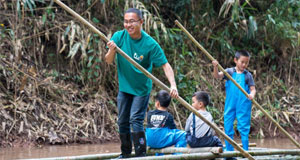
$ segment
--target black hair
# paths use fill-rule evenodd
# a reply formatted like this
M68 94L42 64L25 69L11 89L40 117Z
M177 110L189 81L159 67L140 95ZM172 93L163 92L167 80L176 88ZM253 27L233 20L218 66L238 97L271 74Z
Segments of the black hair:
M249 57L250 57L250 53L248 51L244 50L239 50L241 51L237 51L235 54L235 58L238 59L242 56Z
M201 91L197 91L199 92L195 92L193 95L194 98L195 96L198 102L203 102L205 107L206 106L210 103L210 98L207 92Z
M136 13L140 19L143 19L143 16L141 11L135 8L130 8L126 10L125 13L125 14L128 13Z
M169 105L171 101L171 97L169 93L168 92L164 90L161 90L156 94L155 99L156 100L160 103L161 106L167 108Z

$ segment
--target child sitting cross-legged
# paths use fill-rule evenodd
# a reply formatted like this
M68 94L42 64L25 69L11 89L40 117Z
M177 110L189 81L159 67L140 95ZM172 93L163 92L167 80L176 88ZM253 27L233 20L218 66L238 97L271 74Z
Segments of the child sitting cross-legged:
M168 92L164 90L160 90L155 97L155 105L156 109L152 110L147 113L147 122L146 133L147 145L151 148L161 148L168 147L174 145L176 146L174 147L186 147L186 135L185 131L180 130L176 128L173 117L167 110L168 107L171 101L171 97Z
M191 113L188 118L186 122L185 130L187 135L186 138L187 142L191 148L198 147L223 147L221 140L216 136L215 135L215 131L208 125L193 113ZM201 91L194 93L194 94L192 98L192 106L204 117L211 122L213 122L213 118L211 114L207 111L206 110L206 106L209 104L210 100L209 96L206 92Z

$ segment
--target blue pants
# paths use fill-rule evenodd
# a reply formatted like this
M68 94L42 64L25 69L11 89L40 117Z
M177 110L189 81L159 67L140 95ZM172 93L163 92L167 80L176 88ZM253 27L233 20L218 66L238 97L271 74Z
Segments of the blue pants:
M202 137L198 138L197 138L193 135L189 134L191 133L189 131L186 136L187 142L191 148L200 147L223 147L221 140L216 136L210 135L212 136L208 136L206 135Z
M224 112L224 126L225 132L232 140L234 137L234 130L233 125L236 118L237 120L237 128L241 136L241 140L243 145L243 150L248 150L248 145L249 141L248 138L250 130L251 113L251 109L252 103L230 80L227 80L225 85L226 89L226 98ZM247 93L249 93L249 88L245 82L245 76L244 74L240 74L234 73L232 76L241 87L246 90ZM234 149L232 145L227 141L225 139L226 149L228 151L233 151Z
M118 120L119 132L125 134L129 133L131 132L130 127L131 127L133 132L139 132L144 131L143 123L145 118L145 114L147 109L149 99L149 95L143 96L137 96L133 95L123 92L119 91L117 98L118 114Z
M178 129L160 128L153 129L149 128L146 128L146 132L147 146L151 147L152 148L162 148L170 146L175 145L175 147L186 147L186 132Z

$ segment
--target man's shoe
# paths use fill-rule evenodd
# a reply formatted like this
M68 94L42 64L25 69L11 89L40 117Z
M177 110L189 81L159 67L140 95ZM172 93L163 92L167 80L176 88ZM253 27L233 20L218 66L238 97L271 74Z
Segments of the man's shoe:
M130 158L130 154L123 154L125 155L122 154L118 157L114 159L123 159Z
M143 131L139 132L132 132L132 136L135 150L135 153L136 157L142 157L146 156L146 141L145 132Z
M119 159L130 158L131 153L132 151L132 147L131 134L129 133L126 134L120 133L121 147L121 155L115 159Z

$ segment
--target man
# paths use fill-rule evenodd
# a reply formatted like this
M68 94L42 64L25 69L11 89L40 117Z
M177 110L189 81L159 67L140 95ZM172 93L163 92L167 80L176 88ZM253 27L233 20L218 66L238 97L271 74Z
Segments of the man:
M152 87L152 80L147 77L140 71L131 64L123 57L119 54L117 54L117 62L119 85L119 91L117 99L118 112L118 122L121 145L121 154L119 158L128 158L132 151L131 138L132 136L136 156L146 156L146 143L145 134L143 126L143 123L148 104L150 94ZM145 32L142 30L143 18L142 14L138 9L130 8L125 12L124 19L124 30L118 31L113 35L110 42L107 43L109 50L105 56L106 63L110 64L114 61L116 54L116 45L121 49L129 56L151 73L153 68L162 66L165 74L171 86L170 96L177 98L178 94L173 70L166 58L163 51L157 42Z

